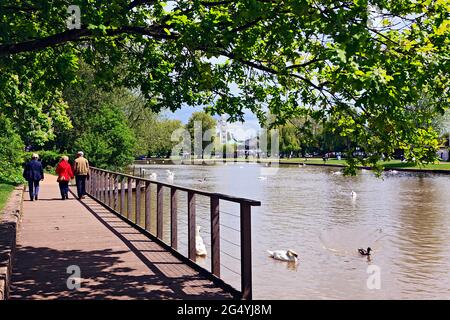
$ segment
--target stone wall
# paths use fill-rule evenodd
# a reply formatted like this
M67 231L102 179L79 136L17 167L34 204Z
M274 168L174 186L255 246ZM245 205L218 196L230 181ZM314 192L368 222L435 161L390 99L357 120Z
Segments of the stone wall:
M6 300L9 296L9 290L12 268L13 259L16 247L17 233L23 210L22 209L23 202L24 186L18 186L12 192L0 216L0 300Z

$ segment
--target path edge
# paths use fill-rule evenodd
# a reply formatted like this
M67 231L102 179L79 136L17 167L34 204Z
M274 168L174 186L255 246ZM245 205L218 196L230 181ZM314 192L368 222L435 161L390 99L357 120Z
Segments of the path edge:
M8 300L10 292L11 277L12 273L14 255L16 251L17 235L23 212L23 203L25 187L24 185L19 185L14 188L1 212L0 219L0 300Z

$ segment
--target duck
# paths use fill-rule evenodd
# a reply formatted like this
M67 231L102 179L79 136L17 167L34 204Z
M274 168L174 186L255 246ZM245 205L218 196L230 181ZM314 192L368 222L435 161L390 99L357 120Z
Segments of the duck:
M201 227L200 226L196 226L196 233L195 237L196 249L196 255L199 256L203 256L203 257L207 255L207 252L206 247L202 238L200 234Z
M358 251L361 255L365 256L369 256L371 255L370 252L371 251L373 250L369 247L368 246L367 250L363 249L364 248L359 248Z
M152 172L149 177L150 177L151 180L157 180L157 174L154 172Z
M207 178L205 177L201 178L203 179L197 179L198 182L202 182L200 183L206 182Z
M269 254L269 256L276 260L278 260L288 262L298 262L298 254L293 250L289 249L287 250L281 250L271 251L267 250L267 251Z
M267 177L261 176L257 178L260 180L267 180Z

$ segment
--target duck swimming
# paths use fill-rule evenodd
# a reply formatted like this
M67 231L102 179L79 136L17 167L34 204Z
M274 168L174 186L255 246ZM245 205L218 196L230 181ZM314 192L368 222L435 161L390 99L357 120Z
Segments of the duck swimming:
M364 256L370 256L370 251L371 251L373 250L369 247L368 246L367 250L360 248L358 250L359 253Z
M277 260L291 262L297 262L298 260L298 254L294 251L290 249L286 250L282 250L270 251L268 249L269 256Z

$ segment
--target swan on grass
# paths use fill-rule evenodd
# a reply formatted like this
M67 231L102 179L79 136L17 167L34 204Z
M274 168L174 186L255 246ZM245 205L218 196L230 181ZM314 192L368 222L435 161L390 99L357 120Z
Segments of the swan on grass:
M196 226L196 233L195 237L196 249L196 255L199 256L206 256L207 254L207 252L206 247L202 238L200 234L201 227L200 226Z
M294 251L290 249L286 250L281 250L271 251L267 250L267 251L269 254L269 256L276 260L284 261L289 262L297 262L298 260L298 254Z

